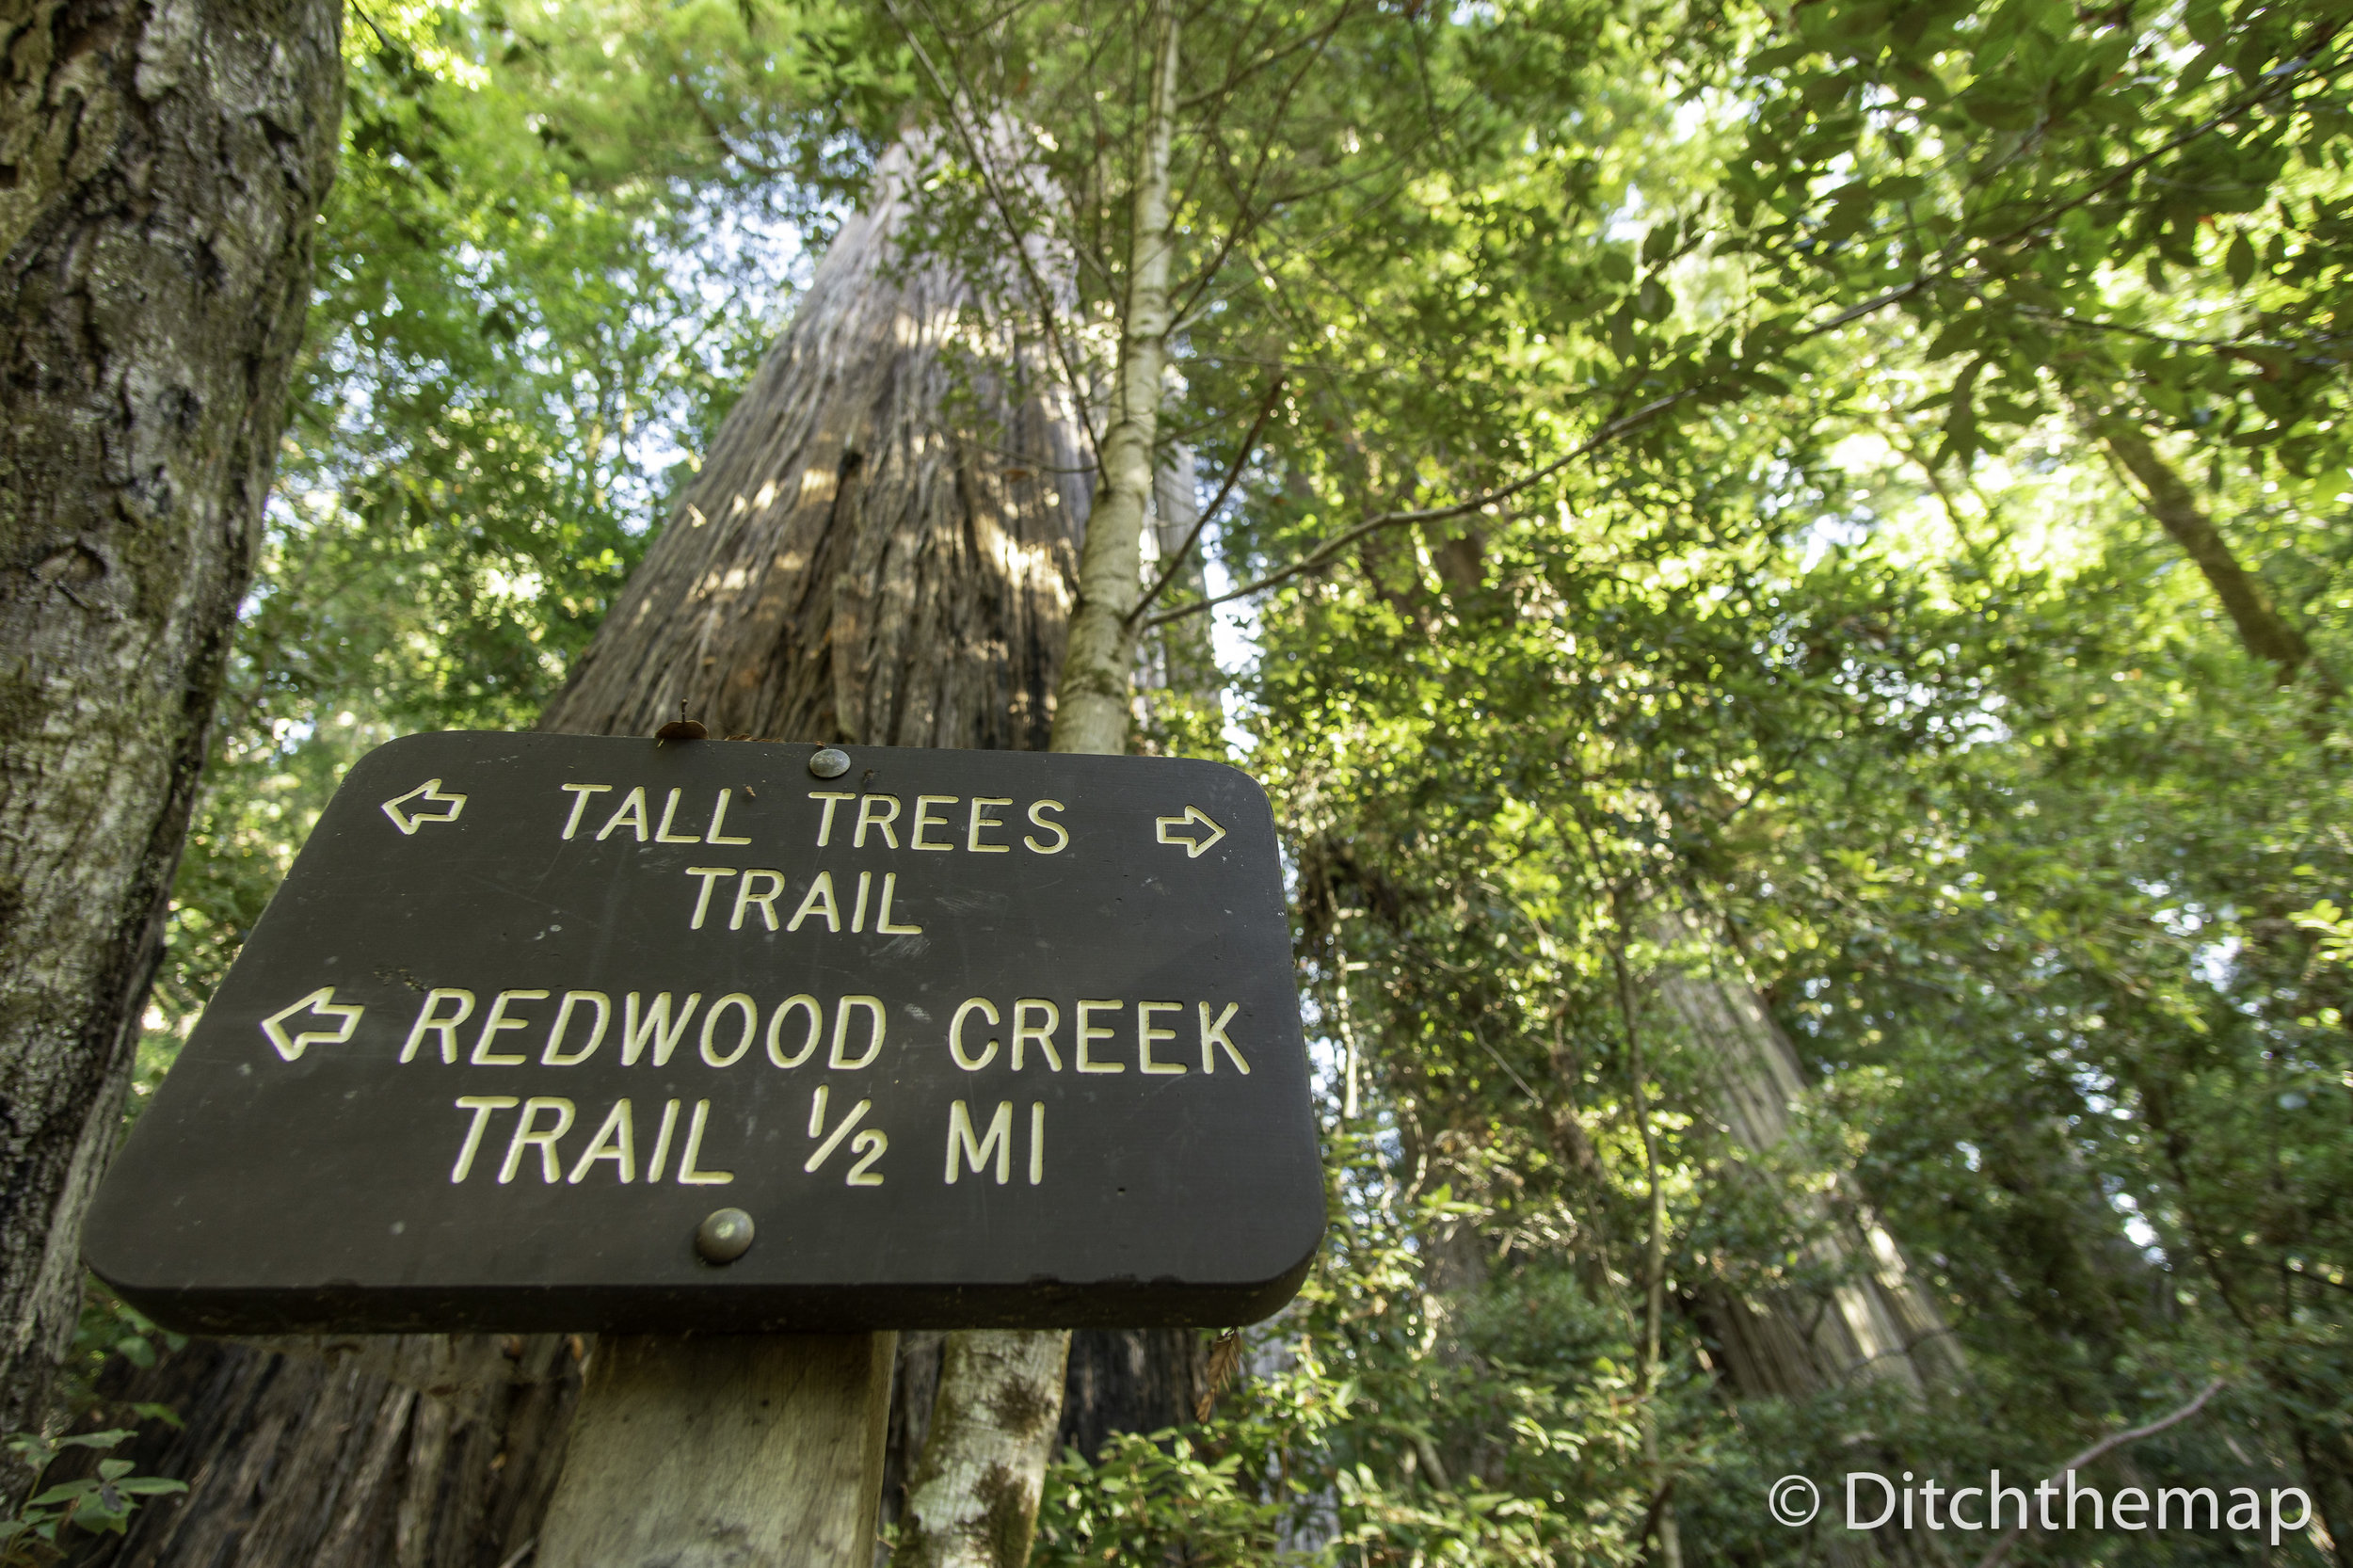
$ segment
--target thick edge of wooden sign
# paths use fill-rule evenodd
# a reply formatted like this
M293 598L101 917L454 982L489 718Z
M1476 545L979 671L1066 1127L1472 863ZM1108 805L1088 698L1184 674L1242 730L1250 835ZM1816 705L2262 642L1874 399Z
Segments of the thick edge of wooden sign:
M760 1282L700 1261L684 1235L663 1279L607 1284L505 1279L488 1283L407 1285L333 1277L248 1286L159 1275L142 1242L161 1224L151 1170L139 1170L138 1179L103 1185L83 1239L87 1264L130 1304L169 1328L202 1333L384 1332L824 1333L879 1329L1225 1326L1260 1320L1289 1302L1315 1263L1326 1226L1320 1181L1310 1218L1303 1192L1272 1193L1261 1221L1282 1214L1274 1231L1296 1234L1296 1244L1257 1249L1260 1269L1278 1256L1293 1259L1262 1278L1120 1277L963 1280L906 1278L842 1285ZM376 786L370 764L429 737L391 741L356 765L345 782ZM478 739L622 746L652 744L605 738L484 736ZM804 772L814 745L751 743ZM264 938L276 920L299 920L294 901L280 898L265 911L253 935ZM861 759L937 760L942 753L856 747ZM1264 793L1248 775L1212 763L1189 764L1231 773L1267 811ZM140 1165L138 1128L119 1167L127 1178ZM1313 1112L1302 1091L1300 1133L1315 1139ZM1144 760L1057 759L1095 766ZM747 743L702 743L696 749L732 749ZM1027 754L956 753L973 760ZM1181 837L1171 853L1192 854ZM299 856L288 887L302 873Z
M1043 1282L1028 1287L889 1286L795 1287L785 1300L774 1288L728 1287L714 1268L710 1282L671 1288L500 1286L491 1290L320 1286L312 1290L187 1290L121 1282L90 1264L123 1301L174 1332L209 1334L510 1332L515 1333L710 1333L741 1334L869 1332L888 1324L908 1329L1229 1327L1260 1321L1292 1300L1313 1265L1321 1240L1321 1229L1306 1256L1283 1274L1254 1288L1188 1286L1173 1282ZM485 1316L485 1297L497 1297L496 1313Z

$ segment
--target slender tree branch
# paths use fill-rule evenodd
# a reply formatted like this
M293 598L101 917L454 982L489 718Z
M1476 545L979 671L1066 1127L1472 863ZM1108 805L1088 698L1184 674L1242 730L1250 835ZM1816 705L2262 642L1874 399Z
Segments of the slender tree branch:
M995 12L965 28L953 29L947 27L935 17L935 25L938 26L943 38L952 39L956 38L970 39L979 37L1023 10L1031 8L1037 0L1011 0Z
M2156 1434L2197 1415L2215 1394L2226 1386L2226 1380L2217 1377L2209 1382L2191 1400L2162 1417L2141 1426L2114 1433L2064 1462L2051 1474L2052 1480L2090 1464L2121 1448ZM2024 1523L2010 1528L1978 1561L1977 1568L1999 1568L2028 1527Z
M2259 363L2264 361L2252 351L2260 349L2297 356L2298 362L2330 370L2344 363L2343 359L2307 351L2317 344L2334 344L2346 340L2324 335L2306 344L2267 341L2263 339L2210 340L2168 334L2128 324L2095 318L2069 316L2038 307L2022 307L2020 313L2057 328L2077 331L2121 334L2169 346L2205 350Z
M1143 623L1145 631L1231 600L1255 595L1291 578L1321 568L1349 545L1368 536L1390 528L1446 520L1482 510L1532 488L1570 465L1643 425L1703 390L1693 386L1657 399L1608 424L1572 450L1514 482L1445 506L1383 513L1325 542L1296 562L1242 586L1153 616Z
M1185 298L1174 308L1174 318L1186 318L1202 292L1208 289L1236 247L1258 225L1262 213L1255 199L1273 155L1273 128L1279 127L1289 112L1293 94L1321 54L1320 46L1317 56L1311 57L1278 92L1270 133L1261 138L1258 154L1245 189L1236 185L1225 161L1224 145L1214 116L1207 120L1204 157L1212 167L1214 178L1225 185L1235 203L1235 216L1214 254L1187 287ZM1335 29L1347 13L1342 11L1334 23Z
M1161 572L1126 617L1130 628L1144 613L1153 601L1169 586L1209 522L1230 494L1256 446L1258 436L1276 407L1286 378L1280 370L1273 376L1261 406L1217 492L1199 515L1182 544L1171 553Z
M1642 1153L1648 1213L1644 1251L1644 1304L1642 1349L1639 1364L1640 1424L1641 1446L1654 1496L1644 1525L1644 1539L1657 1539L1661 1568L1681 1568L1679 1534L1670 1505L1673 1481L1662 1461L1658 1442L1657 1387L1661 1360L1666 1206L1660 1182L1656 1135L1648 1115L1647 1073L1633 989L1625 962L1621 888L1612 891L1612 920L1618 925L1609 948L1627 1053L1627 1074L1632 1109Z
M1329 32L1327 28L1323 33L1310 32L1302 35L1289 43L1273 49L1257 59L1240 68L1216 86L1180 99L1176 107L1181 114L1201 105L1228 96L1249 77L1299 49L1317 46ZM1343 5L1335 20L1334 26L1348 14L1349 8Z

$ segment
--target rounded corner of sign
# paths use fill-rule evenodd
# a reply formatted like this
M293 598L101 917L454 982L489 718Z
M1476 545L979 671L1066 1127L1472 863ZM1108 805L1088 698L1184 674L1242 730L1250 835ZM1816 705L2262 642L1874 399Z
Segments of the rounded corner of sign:
M1299 1250L1297 1259L1286 1274L1292 1279L1293 1288L1311 1268L1320 1255L1329 1228L1328 1219L1320 1202L1312 1220L1306 1227L1307 1233Z
M1325 1224L1319 1219L1313 1241L1291 1266L1249 1293L1241 1321L1233 1326L1244 1326L1266 1320L1280 1312L1295 1299L1320 1256Z
M1287 1244L1270 1244L1266 1250L1280 1260L1279 1265L1259 1274L1258 1283L1247 1288L1246 1299L1253 1315L1245 1320L1256 1322L1278 1311L1295 1296L1320 1256L1329 1225L1321 1190L1314 1196L1312 1206L1302 1205L1296 1218L1295 1240Z
M1215 770L1221 777L1227 775L1236 776L1257 799L1270 800L1264 785L1257 776L1236 763L1215 759L1188 759L1202 767Z
M136 1284L125 1278L122 1272L116 1268L105 1258L102 1246L86 1231L81 1255L83 1266L103 1284L119 1295L128 1298L128 1294L136 1288Z
M83 1219L80 1249L83 1264L110 1287L119 1286L118 1273L124 1272L115 1267L107 1258L118 1224L118 1215L125 1211L115 1200L116 1194L109 1191L110 1181L103 1180ZM119 1153L115 1164L118 1171L123 1160Z
M150 1318L161 1322L168 1314L169 1294L160 1287L139 1280L136 1270L123 1267L119 1258L111 1257L104 1237L86 1228L81 1260L91 1273L119 1298ZM153 1303L166 1303L165 1310L158 1313Z
M363 770L387 764L408 753L440 742L448 734L464 732L440 731L421 731L391 738L373 746L355 760L345 777L357 776Z

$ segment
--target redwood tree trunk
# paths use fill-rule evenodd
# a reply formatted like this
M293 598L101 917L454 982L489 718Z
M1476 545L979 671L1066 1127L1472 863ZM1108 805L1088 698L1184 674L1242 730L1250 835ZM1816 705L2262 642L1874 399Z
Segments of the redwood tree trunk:
M647 734L686 710L713 734L888 745L1046 750L1092 482L1091 461L1067 394L1003 344L962 342L953 323L969 294L948 268L918 266L898 280L882 275L904 213L904 153L888 158L871 211L843 227L794 319L718 434L699 473L541 728L564 732ZM959 380L993 427L950 428L942 408Z
M1791 1214L1820 1227L1806 1255L1838 1280L1819 1298L1791 1291L1725 1292L1707 1304L1734 1386L1744 1396L1801 1398L1854 1382L1887 1381L1916 1396L1959 1383L1967 1373L1959 1344L1930 1293L1913 1277L1901 1251L1861 1192L1835 1185L1826 1192L1787 1193ZM1657 920L1653 930L1663 945L1699 951L1701 958L1686 967L1669 963L1654 978L1655 992L1716 1073L1716 1117L1730 1139L1752 1155L1766 1155L1786 1141L1804 1084L1795 1050L1767 1012L1762 998L1701 920L1684 911Z
M1010 344L962 339L966 292L948 270L891 264L909 169L904 153L886 158L869 211L843 228L788 328L719 431L704 464L541 728L578 733L648 734L686 709L714 735L951 747L1045 748L1092 481L1069 400ZM535 1541L555 1483L586 1345L549 1336L312 1340L287 1351L202 1344L113 1389L123 1399L176 1398L191 1420L184 1435L151 1432L137 1454L148 1470L191 1480L190 1496L153 1504L92 1560L164 1568L497 1568ZM904 1420L893 1434L920 1446L922 1423Z
M8 0L0 14L0 1432L42 1425L55 1367L78 1314L81 1216L115 1139L142 1012L237 607L249 579L312 280L312 226L335 168L341 95L340 5L331 0Z

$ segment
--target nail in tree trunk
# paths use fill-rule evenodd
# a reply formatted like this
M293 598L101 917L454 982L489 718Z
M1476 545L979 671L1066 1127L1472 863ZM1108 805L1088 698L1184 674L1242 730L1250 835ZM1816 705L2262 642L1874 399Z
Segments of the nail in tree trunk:
M845 225L795 312L542 728L644 736L685 708L712 732L845 744L1041 749L1047 744L1090 486L1070 400L1001 344L952 343L968 293L944 268L893 265L911 169L904 152L885 158L868 212ZM794 1349L775 1339L609 1341L584 1347L593 1398L573 1428L574 1347L552 1337L314 1341L297 1356L217 1345L200 1352L225 1360L184 1437L166 1441L149 1469L191 1480L192 1495L142 1512L113 1561L231 1568L495 1568L530 1546L535 1566L836 1561L792 1553L830 1540L841 1562L867 1562L830 1514L794 1534L780 1527L814 1472L838 1493L845 1444L855 1485L870 1499L880 1469L889 1336L853 1336ZM610 1480L633 1469L662 1474L664 1541L648 1541L632 1523L656 1500ZM740 1464L683 1464L678 1450L731 1419ZM759 1410L825 1413L826 1451L811 1452ZM550 1507L571 1441L581 1445L577 1510ZM714 1374L704 1352L732 1356L735 1374ZM658 1454L626 1431L641 1420Z
M328 0L15 0L0 18L7 68L0 80L0 1432L40 1427L79 1307L81 1217L118 1133L120 1112L237 606L248 584L312 280L312 226L334 171L341 99L340 6ZM12 1496L27 1477L8 1473L0 1490Z

